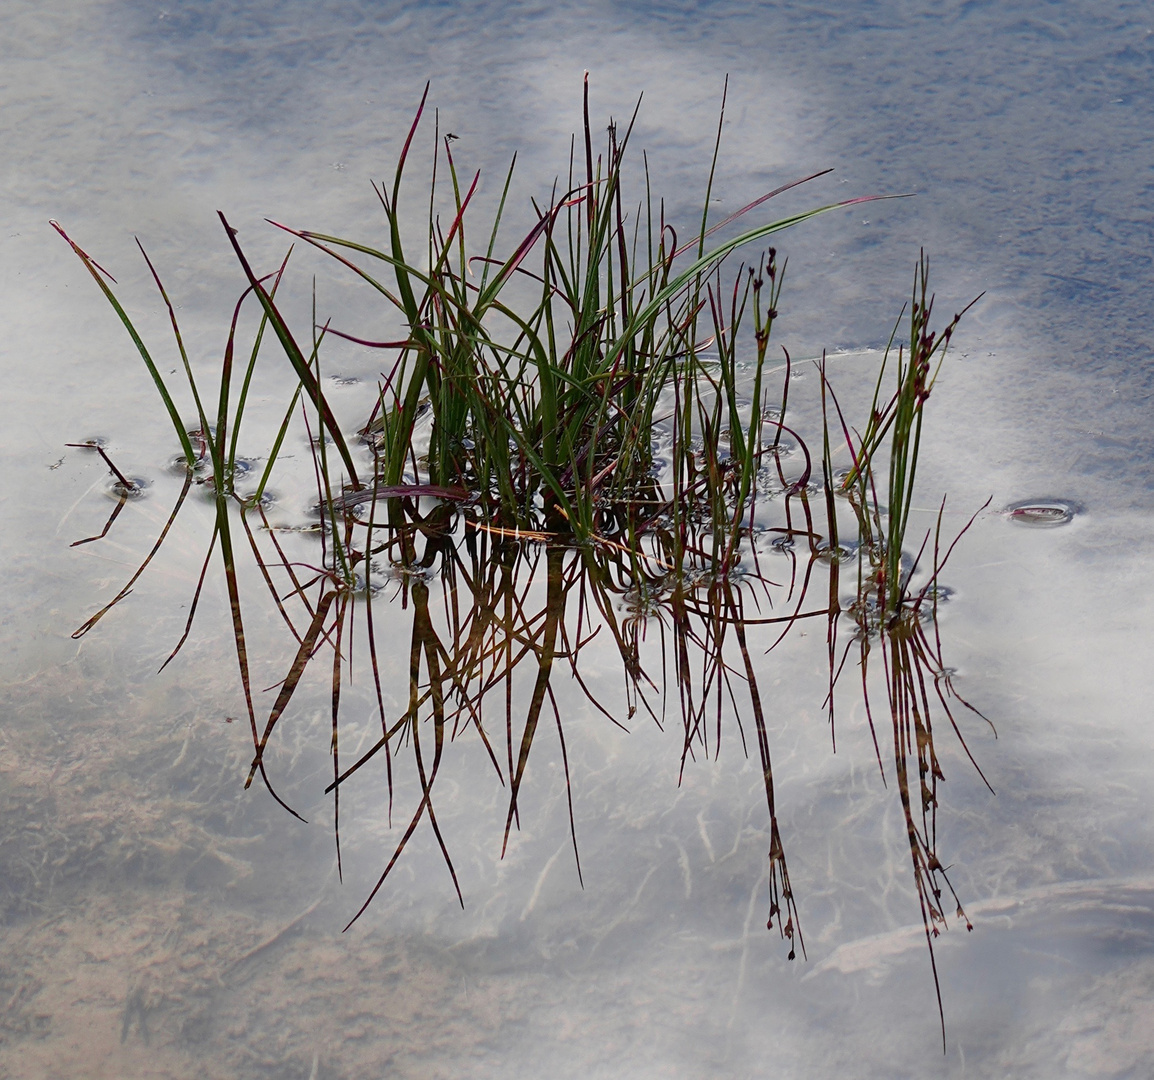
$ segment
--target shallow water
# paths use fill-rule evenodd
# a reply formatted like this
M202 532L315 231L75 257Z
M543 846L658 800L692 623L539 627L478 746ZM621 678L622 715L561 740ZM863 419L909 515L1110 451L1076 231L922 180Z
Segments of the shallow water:
M7 4L2 19L3 391L4 724L0 725L0 1076L671 1076L1141 1076L1151 1072L1152 751L1151 382L1151 99L1154 23L1143 4L861 5L845 13L816 4L420 5L353 3L145 5ZM791 177L832 164L838 171L789 204L874 192L919 194L818 220L779 239L790 260L779 338L797 358L884 344L921 244L932 256L941 310L987 292L963 326L933 399L921 478L927 508L947 490L958 524L994 496L952 559L941 631L962 692L997 723L997 741L978 723L966 731L995 797L949 745L939 841L975 929L951 928L936 947L948 1033L944 1057L899 808L880 780L860 707L845 699L836 756L828 749L820 631L767 659L778 807L809 956L792 964L764 925L766 832L759 771L732 740L677 785L679 737L640 723L625 737L573 695L565 699L585 890L576 885L558 755L542 743L533 762L520 835L498 861L504 798L464 748L440 800L467 902L462 914L434 843L422 833L363 920L342 936L390 850L380 799L367 784L344 801L345 883L334 877L323 688L301 703L272 764L307 827L240 782L251 751L230 651L222 590L213 586L185 656L154 675L181 630L210 511L198 502L137 592L78 644L68 634L121 586L175 497L171 438L139 360L81 266L45 223L54 217L120 280L120 294L157 342L167 333L131 237L138 234L161 267L197 363L217 357L240 280L214 212L221 208L264 262L284 253L265 216L327 231L370 235L378 224L368 177L387 176L426 78L463 164L484 169L480 199L495 201L506 160L518 151L518 227L565 162L587 67L595 117L624 116L645 91L636 137L686 233L701 195L723 73L732 74L718 214ZM62 446L99 435L123 469L153 482L147 498L129 503L109 540L69 549L107 517L106 471L93 456ZM351 350L334 352L331 372L363 381L333 391L340 415L357 418L377 361ZM1068 525L1028 529L1001 510L1063 501L1080 509ZM361 296L322 277L322 307L366 326ZM854 403L875 355L848 351L831 365ZM612 655L595 647L587 669L616 693ZM304 300L313 263L304 259L295 287Z

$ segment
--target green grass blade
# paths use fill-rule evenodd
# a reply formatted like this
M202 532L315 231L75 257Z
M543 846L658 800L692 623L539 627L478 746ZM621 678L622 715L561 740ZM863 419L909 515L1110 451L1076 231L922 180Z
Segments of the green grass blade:
M133 323L105 281L102 270L88 254L74 242L57 222L50 221L51 225L76 253L106 297L128 332L143 360L163 401L179 440L189 469L193 468L197 459L184 424L162 377Z

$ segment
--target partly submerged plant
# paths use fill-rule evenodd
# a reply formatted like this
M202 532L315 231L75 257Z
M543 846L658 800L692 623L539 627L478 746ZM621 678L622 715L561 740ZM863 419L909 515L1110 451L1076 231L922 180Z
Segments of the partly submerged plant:
M943 497L934 528L926 534L912 559L906 546L926 402L930 396L955 329L972 301L939 332L930 329L934 298L929 291L929 262L923 251L916 267L909 313L907 342L896 347L893 391L886 389L886 378L902 318L895 325L880 366L868 420L861 433L848 426L821 364L822 400L832 400L852 465L837 479L833 469L828 414L824 429L823 472L832 548L837 548L835 494L847 495L857 523L855 598L846 612L855 629L839 663L836 657L839 558L831 569L829 638L830 686L827 702L832 726L835 685L852 649L857 648L862 694L879 764L885 777L870 698L869 659L875 646L881 650L887 703L892 723L894 768L905 822L915 883L935 977L939 1011L944 1019L932 943L946 923L942 892L948 891L959 919L972 929L937 851L938 784L945 777L935 750L933 720L935 711L948 721L986 786L990 786L968 749L954 713L957 704L981 718L982 714L956 692L943 658L938 623L941 572L957 543L989 501L971 518L942 554ZM920 588L913 585L928 546L931 550L931 567Z
M435 133L432 189L446 170L451 194L446 228L431 197L423 259L406 251L401 184L426 101L408 132L391 185L377 187L388 239L383 247L278 225L356 274L404 327L395 340L377 341L312 320L306 337L294 329L276 296L289 256L268 276L255 271L224 215L221 220L248 283L231 316L213 418L206 410L161 278L148 264L167 308L197 419L189 432L160 368L114 294L108 274L57 225L114 307L146 364L182 446L185 484L157 542L127 587L76 632L79 637L124 597L164 541L193 483L211 484L216 511L213 534L177 653L187 638L214 549L219 545L254 750L248 782L265 771L266 749L318 652L331 652L333 782L339 854L339 791L372 757L385 755L391 817L394 752L410 746L421 795L366 907L423 819L429 822L456 884L452 859L434 809L434 787L447 749L465 729L476 733L499 782L508 787L505 840L519 820L518 800L540 724L551 712L565 761L564 728L550 682L556 667L571 671L595 707L619 723L643 708L658 720L675 695L683 726L682 760L719 751L724 719L753 722L769 813L770 926L802 945L777 816L758 650L770 651L800 619L827 619L832 723L835 684L850 651L837 658L838 621L853 620L867 702L870 642L883 642L898 788L909 830L915 881L930 942L942 920L933 813L940 770L933 747L928 683L960 737L936 629L940 518L929 582L916 593L902 552L913 496L924 406L959 314L940 337L929 328L928 263L919 261L908 346L896 352L897 389L885 397L888 351L862 433L848 428L821 366L822 400L830 395L853 464L839 480L828 409L822 437L822 485L814 484L806 441L786 424L790 356L779 410L771 409L765 366L785 272L772 248L725 284L722 267L738 248L858 199L822 206L751 228L706 250L711 236L803 180L777 188L712 226L705 211L693 239L681 244L644 169L643 197L627 203L625 155L632 128L610 125L604 152L594 155L586 87L582 164L536 213L537 221L503 259L494 254L512 178L511 166L481 255L470 254L465 230L479 178L462 183L448 138ZM308 567L288 557L264 508L265 490L297 413L313 447L321 553ZM238 533L296 646L266 720L258 724L243 618ZM261 347L270 328L293 373L285 410L255 491L236 490L238 436ZM322 344L329 334L394 354L356 439L337 422L320 373ZM351 668L360 613L381 727L380 739L347 768L340 766L340 695ZM400 716L389 715L380 659L377 585L387 561L410 621L407 703ZM601 626L608 629L623 664L628 717L616 716L585 686L578 651ZM849 493L857 524L857 599L843 612L835 495ZM251 293L261 315L242 375L233 360L241 310ZM767 536L792 559L789 584L774 585L759 563ZM524 663L537 669L518 733L513 714L512 674ZM503 701L505 747L485 725L486 702ZM827 605L805 610L812 581L828 573ZM656 672L641 643L654 625L662 643ZM817 526L809 498L820 491L826 507L826 533ZM794 442L805 465L787 471L783 435ZM530 584L544 574L543 607L530 603ZM888 468L883 505L875 472Z

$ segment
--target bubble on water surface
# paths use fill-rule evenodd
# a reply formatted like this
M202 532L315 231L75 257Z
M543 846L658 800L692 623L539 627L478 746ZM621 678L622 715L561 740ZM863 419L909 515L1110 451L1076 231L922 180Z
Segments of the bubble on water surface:
M127 485L117 478L110 478L110 482L106 490L108 495L115 499L127 498L132 499L144 498L147 489L150 485L150 481L145 478L137 477L125 477L129 481Z
M856 557L861 547L859 541L840 541L836 546L828 544L819 545L816 553L818 559L823 562L832 563L836 562L841 563L846 562Z
M182 452L173 456L168 462L167 469L170 473L183 477L188 469L188 460ZM194 476L200 477L209 469L211 462L208 457L201 457L194 460L193 471Z
M216 486L215 477L211 470L211 461L206 461L204 469L194 466L194 475L203 492L210 498L215 498ZM255 461L238 457L234 462L229 472L234 490L237 483L254 472L256 465Z
M267 489L260 494L259 501L257 498L257 492L254 490L239 494L246 507L251 507L255 508L258 503L261 508L268 509L275 505L279 500L278 494Z
M783 436L774 443L774 436L778 425L765 425L768 429L763 435L764 443L762 449L762 454L767 457L783 458L792 456L798 452L798 444L794 439Z
M947 585L938 584L930 587L926 590L923 602L931 604L935 603L939 605L948 603L954 599L956 595L956 589Z
M1021 525L1038 528L1048 528L1067 524L1081 511L1081 507L1070 501L1062 499L1029 499L1012 504L1004 511L1011 521Z

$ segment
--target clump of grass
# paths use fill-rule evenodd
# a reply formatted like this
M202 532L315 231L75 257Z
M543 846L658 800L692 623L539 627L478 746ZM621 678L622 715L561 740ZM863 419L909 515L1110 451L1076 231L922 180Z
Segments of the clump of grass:
M701 489L691 453L691 430L713 448L724 428L730 434L727 464L741 503L749 491L758 460L761 396L760 373L780 291L773 254L726 296L721 286L720 267L738 249L857 199L821 206L759 225L708 249L708 238L785 191L816 177L782 185L712 226L704 213L696 236L681 245L646 177L640 196L628 196L626 158L633 125L610 124L604 149L594 153L586 83L582 162L573 156L563 191L536 208L537 222L504 259L494 257L513 170L511 165L495 217L485 229L482 255L469 255L470 206L479 180L460 176L449 138L437 136L430 186L446 171L452 196L447 225L429 204L427 270L405 250L402 182L425 106L423 98L390 185L375 186L390 241L384 250L318 232L280 227L326 253L362 279L406 329L399 341L377 342L326 326L325 330L396 354L365 429L378 449L376 472L369 482L386 491L405 483L459 489L478 499L508 527L563 529L582 542L594 538L598 507L645 500L654 463L651 436L660 405L671 386L678 390L679 438L674 440L674 504ZM260 284L230 227L233 248L291 363L318 407L305 356L273 299ZM742 415L735 396L735 352L738 329L749 306L754 308L759 351L752 410ZM417 462L412 452L416 423L427 406L432 418L427 453ZM324 417L354 489L361 485L341 433ZM512 282L537 287L537 299L517 308L506 300ZM730 518L731 501L712 510L719 525ZM717 473L704 486L716 495L722 476Z
M555 727L568 773L564 728L551 685L556 669L568 670L607 719L625 725L640 711L663 725L670 700L681 716L683 769L698 755L716 755L730 722L748 753L745 722L751 719L769 815L769 926L805 951L776 810L766 702L759 687L760 647L770 651L804 618L826 619L832 731L835 686L855 643L869 711L868 658L880 640L893 727L894 763L929 942L943 921L935 825L938 780L929 686L958 735L936 621L941 518L934 539L931 581L915 593L910 582L923 553L903 563L925 406L960 313L939 336L932 329L927 260L920 259L906 345L887 349L867 422L859 433L844 420L822 365L822 484L815 485L807 442L787 424L790 355L779 409L771 411L766 362L786 271L772 247L726 278L726 262L741 248L861 198L825 205L760 224L710 247L714 235L815 174L767 193L713 225L707 207L720 144L715 143L702 219L689 240L681 243L643 168L640 195L627 195L632 125L609 125L604 147L595 154L586 84L581 139L575 139L565 184L537 206L535 224L501 258L499 232L512 182L512 165L477 255L471 245L472 204L479 180L460 175L450 139L435 130L431 191L446 179L451 198L443 218L430 195L426 250L416 259L406 247L405 174L426 107L423 96L390 184L375 185L388 236L383 248L278 224L358 277L404 331L393 341L375 341L313 317L306 333L294 330L276 298L290 255L269 275L257 273L224 215L220 217L247 284L232 313L210 418L159 273L147 263L167 308L197 422L189 432L170 387L113 291L114 279L60 229L121 318L146 366L181 444L186 476L177 503L135 581L164 541L193 483L211 485L216 511L212 537L176 656L188 635L214 551L219 548L254 751L248 782L265 773L265 751L319 653L331 651L331 749L339 866L341 787L377 755L385 755L391 821L394 755L408 746L421 794L366 906L423 820L432 828L462 904L450 850L435 813L434 791L444 756L463 731L474 732L508 797L503 843L517 826L529 755L544 728ZM261 500L293 424L303 425L313 451L321 553L308 568L288 557ZM254 494L236 492L238 436L265 336L274 339L294 375L283 416ZM296 646L266 719L258 720L242 614L243 548ZM332 334L386 354L385 373L357 434L342 430L325 395L320 365L323 343ZM386 706L374 577L384 559L400 581L394 598L410 615L407 704L397 717ZM360 623L382 731L370 750L342 769L339 718ZM626 715L621 716L586 689L579 650L601 626L608 629L622 662ZM774 583L761 567L755 511L765 471L775 472L780 524L772 527L790 558L789 583ZM834 503L838 488L849 495L857 523L857 600L843 612L839 589L842 555ZM241 310L252 298L261 315L245 364L234 361ZM512 674L524 663L536 670L523 713L513 716ZM781 453L783 433L796 442L805 466L786 475ZM504 739L485 723L494 694L502 703ZM840 480L832 461L843 439L853 464ZM828 575L828 602L810 606L811 585ZM856 631L839 659L838 626L846 616ZM656 668L643 645L649 627L661 640ZM76 632L81 636L127 594L132 583ZM810 500L820 490L827 513L823 535ZM545 590L539 609L528 598L543 575Z

